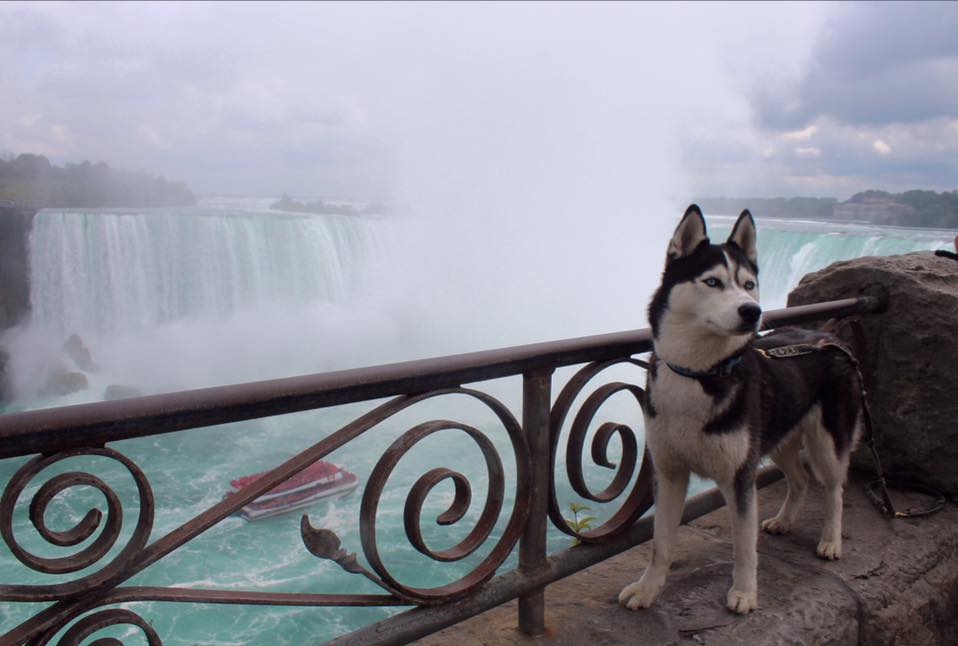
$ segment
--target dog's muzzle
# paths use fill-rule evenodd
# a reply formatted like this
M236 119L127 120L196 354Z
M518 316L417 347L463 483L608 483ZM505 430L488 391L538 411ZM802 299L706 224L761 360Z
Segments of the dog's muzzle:
M738 313L742 321L740 328L742 332L750 332L755 330L761 317L762 311L760 306L754 303L748 303L741 305L738 309Z

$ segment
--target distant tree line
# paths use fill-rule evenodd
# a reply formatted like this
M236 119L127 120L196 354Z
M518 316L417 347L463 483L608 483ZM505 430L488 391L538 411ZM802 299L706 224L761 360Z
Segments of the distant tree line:
M197 203L194 194L182 182L172 182L144 171L129 171L112 169L104 162L92 163L85 161L79 164L68 163L62 167L51 165L48 159L42 155L22 154L15 158L7 160L0 159L0 200L11 200L45 208L167 207L172 206L189 206Z
M318 200L310 202L301 202L293 199L284 192L279 200L270 205L269 209L281 211L316 214L355 215L381 215L387 212L387 206L377 202L358 208L345 204L331 204Z
M958 228L958 191L945 191L940 193L926 190L912 190L901 193L893 193L877 190L870 190L854 194L848 201L840 202L834 198L811 198L807 197L777 198L701 198L697 202L706 213L736 215L747 207L755 216L826 220L864 220L880 224L919 227Z
M703 198L696 203L706 212L731 215L737 215L743 210L747 208L756 216L787 218L829 219L832 217L833 208L838 202L837 198L785 197L769 198L735 198L720 197L716 198Z
M911 208L914 212L906 216L908 224L915 226L922 226L944 228L958 228L958 191L945 191L940 193L926 190L912 190L902 193L894 194L878 190L870 190L853 195L847 203L888 202L904 205Z

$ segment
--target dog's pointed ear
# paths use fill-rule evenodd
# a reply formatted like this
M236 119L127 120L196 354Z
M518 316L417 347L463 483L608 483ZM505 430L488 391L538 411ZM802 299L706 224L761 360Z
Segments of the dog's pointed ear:
M736 244L743 252L748 259L753 265L757 265L757 240L754 220L748 209L744 209L740 215L727 241Z
M669 244L667 254L667 262L688 256L703 242L708 242L705 222L700 209L696 204L691 204L677 227Z

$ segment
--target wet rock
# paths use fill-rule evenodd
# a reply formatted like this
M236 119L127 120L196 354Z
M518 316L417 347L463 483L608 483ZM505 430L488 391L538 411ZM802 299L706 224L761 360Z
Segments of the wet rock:
M68 339L62 347L63 353L73 361L78 369L88 372L96 372L98 367L93 360L90 352L82 339L78 334L74 333Z
M29 313L29 274L28 241L36 209L2 200L0 204L0 332L9 329L21 321ZM8 361L9 357L6 353L0 353L0 402L11 400L12 380L8 372L11 368Z
M87 389L89 385L86 375L80 372L60 370L53 373L42 392L46 395L59 396L67 395Z
M117 384L112 384L107 386L104 392L104 400L115 400L141 396L142 392L137 388L129 386Z
M0 403L7 401L10 397L10 385L7 370L8 370L9 354L4 350L0 348Z
M617 604L619 589L638 578L651 557L652 542L646 542L550 585L545 591L546 635L534 638L518 632L516 602L508 603L415 642L416 646L443 646L450 644L513 646L593 646L736 645L828 644L833 646L914 645L940 646L958 643L958 511L958 506L949 503L939 514L921 519L892 521L881 518L863 492L870 477L852 472L845 491L844 552L841 561L823 561L814 555L824 519L824 489L812 483L797 523L790 534L775 537L759 532L758 609L744 617L725 610L724 599L731 580L732 534L728 509L719 509L678 528L672 568L660 598L648 610L630 611ZM775 515L785 496L785 482L779 481L759 491L759 519ZM905 496L905 505L922 504L920 497Z
M868 257L835 263L820 271L807 275L789 296L789 306L850 297L876 285L885 290L889 298L888 310L882 314L870 314L859 317L865 335L865 352L861 360L874 422L876 444L886 475L919 480L958 496L958 379L958 263L926 251L888 257ZM872 469L870 456L862 447L853 459L854 467Z
M36 209L16 205L0 201L0 331L13 327L25 317L29 311L29 272L28 241Z

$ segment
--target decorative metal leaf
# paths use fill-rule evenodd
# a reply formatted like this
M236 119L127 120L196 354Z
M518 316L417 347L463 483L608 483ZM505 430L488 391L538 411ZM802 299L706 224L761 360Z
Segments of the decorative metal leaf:
M301 532L304 543L308 550L316 556L325 559L332 560L349 573L363 574L369 576L367 571L359 563L355 553L349 553L341 547L341 540L333 531L323 528L319 529L315 528L310 524L308 517L305 513L301 518Z
M338 553L342 551L340 547L341 543L340 539L333 531L326 529L317 529L311 526L307 516L305 513L301 518L301 532L305 545L310 552L316 556L325 559L336 560Z
M344 549L339 551L345 555L343 558L337 558L336 561L346 571L351 573L364 574L366 573L365 569L359 564L355 553L345 554Z

